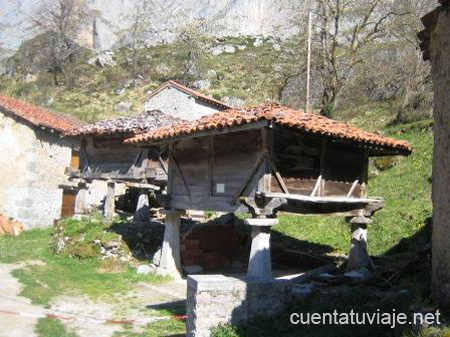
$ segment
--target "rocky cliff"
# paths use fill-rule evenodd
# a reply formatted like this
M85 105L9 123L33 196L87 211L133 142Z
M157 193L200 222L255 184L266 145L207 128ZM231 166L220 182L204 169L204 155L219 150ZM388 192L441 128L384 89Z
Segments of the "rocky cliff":
M292 27L292 18L294 14L301 12L304 1L288 0L154 0L152 9L149 13L151 24L146 39L150 45L162 42L170 42L177 36L177 32L182 28L197 20L201 20L205 22L203 30L205 34L212 36L267 35L283 38L292 35L295 31ZM80 40L86 45L101 50L112 49L125 39L122 32L126 27L125 15L138 0L86 0L90 15L80 36ZM16 50L23 40L32 37L35 33L30 28L30 18L39 5L39 1L33 0L2 0L2 11L0 11L0 40L7 49Z

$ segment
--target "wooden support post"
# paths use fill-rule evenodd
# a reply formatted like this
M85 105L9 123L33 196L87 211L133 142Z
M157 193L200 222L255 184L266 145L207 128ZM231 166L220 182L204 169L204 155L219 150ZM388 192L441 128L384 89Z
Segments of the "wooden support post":
M209 153L208 174L208 190L209 196L213 196L214 192L214 174L215 156L214 139L214 135L211 135L209 141Z
M104 217L110 221L113 217L115 213L115 182L113 181L108 181L107 184L107 193L104 204Z
M353 217L350 221L351 227L351 246L347 266L347 270L352 270L364 268L373 268L373 264L368 253L367 246L367 225L373 222L371 219L363 216Z

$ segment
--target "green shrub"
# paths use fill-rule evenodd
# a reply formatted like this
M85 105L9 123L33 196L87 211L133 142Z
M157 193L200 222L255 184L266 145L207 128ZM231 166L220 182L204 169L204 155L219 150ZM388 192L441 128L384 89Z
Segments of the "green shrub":
M396 165L398 159L394 156L388 156L384 157L378 157L373 160L374 166L381 171L383 171L393 167Z
M236 328L230 325L220 325L212 329L211 333L211 337L239 337L238 332L237 334Z

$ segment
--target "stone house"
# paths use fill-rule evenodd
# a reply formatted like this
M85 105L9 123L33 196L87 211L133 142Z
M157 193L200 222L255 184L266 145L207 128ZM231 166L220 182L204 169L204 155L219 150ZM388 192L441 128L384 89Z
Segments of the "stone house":
M0 213L15 219L23 223L26 229L51 226L55 220L60 218L62 209L63 192L59 185L65 181L65 168L71 165L76 165L79 142L72 138L63 138L62 134L68 130L83 125L80 121L10 97L0 96L0 165L1 169L0 182Z
M227 105L173 81L168 81L160 87L146 96L144 100L144 112L136 116L124 117L101 121L72 130L66 135L78 138L82 144L80 154L80 171L71 173L71 181L67 186L67 191L76 194L80 192L83 196L81 204L77 207L75 197L72 203L73 213L78 212L84 213L95 207L114 208L117 198L129 194L126 204L139 209L142 204L148 204L147 196L150 191L161 190L165 188L167 180L167 146L157 146L144 149L125 145L123 141L131 136L186 121L191 121L229 108ZM110 207L104 207L107 199L108 189L108 181L115 186L111 190L113 194ZM140 196L145 200L139 203ZM139 217L142 221L146 218Z
M431 62L431 72L434 89L434 150L432 180L433 221L432 234L432 287L435 301L441 305L448 307L450 303L450 243L448 239L450 235L450 211L449 207L450 201L450 195L449 191L450 181L450 97L449 93L450 79L450 62L448 57L450 50L450 37L448 33L448 29L450 22L450 0L439 0L440 6L426 15L421 19L425 29L418 34L418 38L421 40L420 47L423 52L423 60Z
M189 88L171 79L155 90L146 95L144 102L144 107L145 111L154 110L159 110L174 117L190 121L195 120L203 116L212 114L218 111L229 109L231 107L224 103Z

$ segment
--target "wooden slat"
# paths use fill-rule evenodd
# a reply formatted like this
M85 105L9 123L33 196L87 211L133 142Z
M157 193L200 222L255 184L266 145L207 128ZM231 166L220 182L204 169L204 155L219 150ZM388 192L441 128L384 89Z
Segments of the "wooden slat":
M214 161L215 157L214 142L214 136L210 136L209 147L209 156L208 177L208 188L209 196L213 196L214 185L213 180L214 182Z
M315 197L315 194L316 196L318 190L319 190L322 183L322 175L320 175L317 180L315 185L311 193L310 197Z
M269 155L268 157L267 155L269 163L276 179L276 180L278 183L283 192L284 193L289 194L289 191L282 178L275 164L271 159Z
M379 203L382 201L379 199L355 198L349 199L345 197L315 197L300 195L287 194L279 193L265 193L264 195L269 198L284 198L288 199L308 202L315 203L331 203L354 204L362 204Z
M267 149L265 149L260 156L251 169L249 174L242 185L238 192L234 197L232 200L232 205L235 205L237 201L241 195L245 190L251 180L254 176L258 170L261 164L264 160L266 157L268 153Z
M354 192L358 184L359 180L355 180L350 189L347 195L347 198L350 198Z
M180 178L184 186L189 197L191 196L190 190L187 184L184 176L178 165L178 164L174 155L172 153L172 155L170 159L172 164Z

